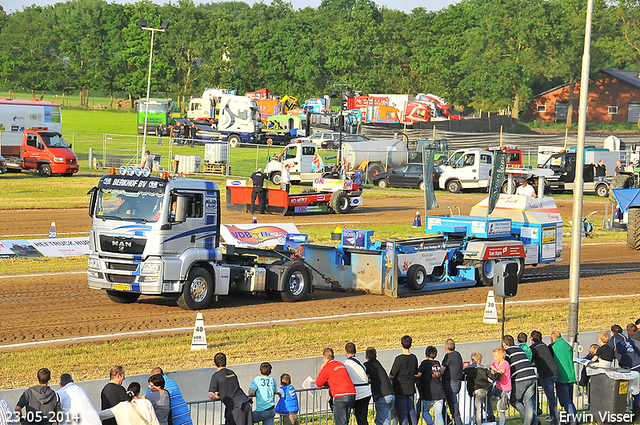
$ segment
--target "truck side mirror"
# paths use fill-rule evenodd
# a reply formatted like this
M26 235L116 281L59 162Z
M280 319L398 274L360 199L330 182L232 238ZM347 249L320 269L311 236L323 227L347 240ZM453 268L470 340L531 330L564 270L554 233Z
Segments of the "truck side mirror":
M93 218L96 203L97 199L96 195L98 190L97 187L92 187L94 188L90 189L88 193L91 197L90 196L89 216Z
M186 221L187 214L189 203L189 197L185 196L178 196L176 202L177 203L175 216L174 223L180 223Z

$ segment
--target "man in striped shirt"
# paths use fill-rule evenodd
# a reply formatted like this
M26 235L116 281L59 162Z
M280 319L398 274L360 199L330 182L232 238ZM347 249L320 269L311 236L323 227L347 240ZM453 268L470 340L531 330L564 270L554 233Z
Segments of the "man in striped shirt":
M511 371L512 389L510 403L519 413L523 420L523 425L528 425L537 424L539 420L536 414L535 398L535 394L537 383L537 377L535 369L527 357L526 353L519 347L515 344L514 339L511 335L505 335L502 340L502 344L506 354L506 359L510 365Z

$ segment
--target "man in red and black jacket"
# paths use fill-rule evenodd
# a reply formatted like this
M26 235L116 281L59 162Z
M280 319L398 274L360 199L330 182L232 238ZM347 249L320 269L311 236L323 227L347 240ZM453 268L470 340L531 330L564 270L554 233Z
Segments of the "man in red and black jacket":
M355 402L355 387L350 378L347 370L344 364L334 359L334 351L330 348L326 348L323 352L323 364L320 372L316 380L317 387L328 386L332 402L333 420L335 425L348 425L350 415Z

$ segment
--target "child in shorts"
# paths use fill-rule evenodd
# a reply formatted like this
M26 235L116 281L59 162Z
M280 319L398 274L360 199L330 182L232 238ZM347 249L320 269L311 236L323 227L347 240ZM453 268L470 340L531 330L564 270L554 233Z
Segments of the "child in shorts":
M255 378L249 389L249 396L256 396L256 410L253 411L253 423L261 422L265 425L273 425L275 414L275 402L276 382L274 378L270 377L272 367L269 363L265 362L260 365L260 375Z
M509 401L512 389L511 378L511 372L509 363L505 359L505 352L504 348L497 348L493 350L494 363L491 364L490 368L496 373L500 374L500 376L492 392L492 397L497 398L498 399L497 408L499 415L499 425L505 425L506 421L505 413L509 406Z
M291 383L291 377L287 374L282 374L280 378L281 386L276 392L280 397L275 409L276 413L281 414L281 425L299 425L299 420L298 416L299 408L299 404L297 394L295 389Z

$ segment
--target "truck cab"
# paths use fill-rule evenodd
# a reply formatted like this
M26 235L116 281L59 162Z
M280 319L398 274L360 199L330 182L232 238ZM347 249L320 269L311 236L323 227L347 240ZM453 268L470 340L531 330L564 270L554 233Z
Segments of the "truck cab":
M77 173L79 168L76 154L71 150L60 133L55 131L49 131L47 127L30 127L24 131L22 144L19 156L7 156L7 167L14 170L37 170L41 176L47 177L53 174L60 174L64 176L71 176L75 173Z
M111 300L118 303L133 303L143 294L174 297L181 308L195 310L206 308L215 296L228 294L232 292L264 293L281 296L284 301L298 301L312 290L310 272L300 261L289 260L266 263L259 261L259 254L242 254L238 248L228 246L225 253L220 244L221 226L219 189L214 182L188 179L169 179L166 172L161 177L151 176L148 169L122 167L119 176L115 173L102 177L97 186L92 189L89 209L92 225L89 240L88 287L105 291Z
M455 151L449 158L446 165L441 166L443 171L439 180L439 187L445 188L452 193L457 193L464 189L469 189L488 188L493 159L493 151L485 150L478 148L470 148L472 149L460 150Z
M273 183L279 185L282 180L282 175L285 165L290 165L291 184L297 184L303 182L313 182L314 178L321 178L324 171L324 164L322 159L318 153L317 147L314 143L303 140L285 146L280 155L268 163L265 169L265 173Z
M242 143L255 143L259 136L262 126L260 114L256 101L248 97L222 94L218 96L212 95L208 97L194 98L190 99L187 114L187 118L191 120L206 120L211 126L211 132L218 133L224 136L231 147L238 147Z

